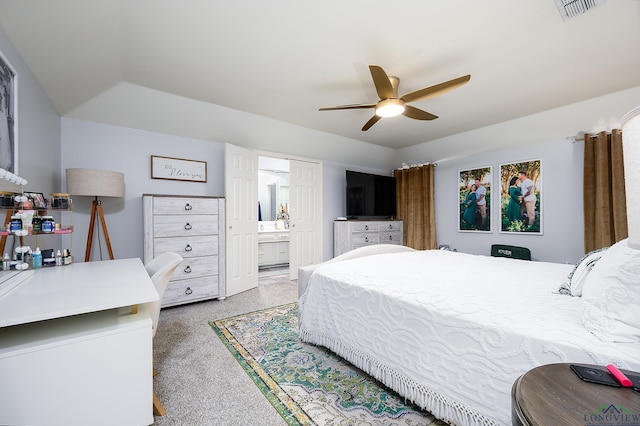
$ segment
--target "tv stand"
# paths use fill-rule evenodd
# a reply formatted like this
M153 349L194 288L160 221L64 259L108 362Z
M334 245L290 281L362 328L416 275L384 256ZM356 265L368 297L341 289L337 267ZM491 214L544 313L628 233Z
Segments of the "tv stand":
M366 219L354 220L350 219L348 220L338 220L334 221L334 257L359 247L377 244L392 244L403 245L403 221L399 220L374 220Z

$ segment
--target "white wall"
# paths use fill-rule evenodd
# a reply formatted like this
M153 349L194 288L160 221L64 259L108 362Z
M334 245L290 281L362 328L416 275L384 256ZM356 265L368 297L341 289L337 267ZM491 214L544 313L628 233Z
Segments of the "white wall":
M400 161L408 163L432 161L437 162L435 181L436 216L437 238L439 244L447 244L460 251L477 254L490 254L490 244L508 244L529 247L535 260L575 263L584 253L582 182L583 142L573 143L566 138L581 131L596 132L620 127L619 121L622 116L640 103L640 87L632 89L476 130L401 150L399 154ZM499 202L494 191L492 234L458 232L457 184L459 171L493 165L493 183L496 188L500 164L522 161L541 158L543 170L543 235L501 234L499 228Z

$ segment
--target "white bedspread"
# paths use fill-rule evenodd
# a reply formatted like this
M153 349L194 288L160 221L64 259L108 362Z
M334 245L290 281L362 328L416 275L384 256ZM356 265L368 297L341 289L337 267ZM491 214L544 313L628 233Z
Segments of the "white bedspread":
M481 256L435 250L409 252L382 254L320 266L312 275L305 293L300 300L300 336L304 341L325 346L440 418L458 424L511 424L511 386L519 376L534 367L545 364L571 362L604 365L612 363L621 368L640 371L640 343L605 343L586 331L581 320L581 299L557 293L558 288L573 266Z

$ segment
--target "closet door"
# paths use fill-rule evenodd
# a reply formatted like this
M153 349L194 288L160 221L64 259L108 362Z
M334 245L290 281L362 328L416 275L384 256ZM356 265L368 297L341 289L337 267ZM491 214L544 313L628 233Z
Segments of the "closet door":
M226 295L229 296L258 286L258 229L257 204L258 196L257 192L258 162L256 153L227 143L225 149L225 177L226 213Z
M322 163L297 160L290 160L290 200L291 204L290 215L290 279L297 279L298 267L322 262Z

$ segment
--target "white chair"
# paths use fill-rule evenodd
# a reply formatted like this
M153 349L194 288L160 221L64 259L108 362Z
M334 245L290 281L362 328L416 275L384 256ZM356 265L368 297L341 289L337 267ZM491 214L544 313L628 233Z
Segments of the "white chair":
M158 324L162 298L166 289L170 279L176 268L183 260L181 256L172 252L168 252L158 256L146 264L145 267L159 295L159 301L147 303L139 306L139 312L147 312L152 320L152 337L155 336ZM154 415L161 416L165 415L166 411L154 391L153 396L153 409Z

